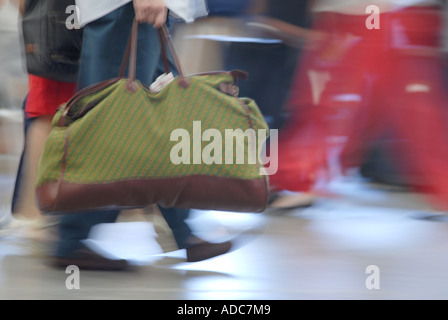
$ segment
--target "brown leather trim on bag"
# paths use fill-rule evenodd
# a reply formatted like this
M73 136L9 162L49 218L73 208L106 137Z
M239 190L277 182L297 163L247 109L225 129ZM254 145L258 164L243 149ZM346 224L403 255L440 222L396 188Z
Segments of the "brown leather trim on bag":
M238 97L239 93L239 87L233 84L225 83L224 82L219 84L218 89L222 92L230 96L237 97Z
M234 85L238 85L238 80L247 80L249 79L249 75L247 72L240 70L236 69L229 72L233 78L234 80Z
M179 85L183 88L185 89L189 87L190 83L190 81L189 77L184 74L180 61L173 44L171 36L168 29L166 25L163 25L162 27L158 29L160 36L161 41L163 39L168 50L171 54L171 56L178 72L178 77L177 75ZM165 59L168 60L166 56L165 57ZM165 54L166 55L166 51Z
M245 112L247 117L250 128L254 129L252 117L249 109L242 99L241 99L237 97L238 100ZM267 176L265 174L264 176L264 180L267 187L268 190L269 188L269 180ZM262 168L262 164L261 163L257 161L260 170ZM257 153L257 150L255 150L255 153ZM269 191L268 192L269 194Z
M57 127L63 127L67 126L67 117L70 110L74 104L82 98L90 94L100 91L122 79L118 78L114 78L97 83L87 87L81 90L77 93L69 100L65 106L62 114L57 123ZM94 105L87 105L74 117L71 120L73 121L80 118L85 115L88 111L94 107Z
M164 64L165 74L170 72L169 62L167 54L168 50L170 52L175 66L178 72L177 80L179 85L183 88L188 88L190 84L190 79L184 75L179 59L174 47L170 33L166 25L164 25L158 29L159 41L161 49L161 57ZM135 81L136 75L136 65L138 34L138 24L137 20L134 20L130 35L120 70L120 76L123 76L127 60L129 59L128 65L129 71L129 81L127 87L131 92L135 92L136 88L132 83Z
M268 190L266 179L244 180L229 178L202 176L167 178L128 180L110 183L89 185L85 184L77 184L64 182L60 183L56 182L41 186L36 189L39 208L45 213L69 213L84 211L88 208L94 210L114 207L122 209L143 207L158 203L164 207L171 207L195 209L209 209L238 212L261 212L266 209L268 200ZM58 197L65 201L57 201Z

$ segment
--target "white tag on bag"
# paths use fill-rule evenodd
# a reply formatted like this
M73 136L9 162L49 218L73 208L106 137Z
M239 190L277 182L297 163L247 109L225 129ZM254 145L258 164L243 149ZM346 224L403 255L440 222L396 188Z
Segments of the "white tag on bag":
M209 15L208 14L207 6L205 0L165 0L166 6L170 10L172 17L179 18L183 20L188 23L192 22L196 19L202 17Z
M153 93L157 93L159 92L173 80L174 80L174 77L172 73L171 72L168 74L165 73L158 77L150 86L150 91Z

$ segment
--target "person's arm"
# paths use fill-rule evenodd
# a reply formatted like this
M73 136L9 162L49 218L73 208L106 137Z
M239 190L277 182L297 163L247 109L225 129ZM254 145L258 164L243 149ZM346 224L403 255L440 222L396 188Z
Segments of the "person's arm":
M139 22L145 22L151 24L156 28L160 28L166 22L167 16L168 11L164 0L133 0L134 7L136 16L136 20Z

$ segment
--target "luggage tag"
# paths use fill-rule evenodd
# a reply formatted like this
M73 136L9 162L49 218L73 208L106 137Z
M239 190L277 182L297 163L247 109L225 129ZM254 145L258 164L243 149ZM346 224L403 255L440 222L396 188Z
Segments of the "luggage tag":
M159 92L170 83L174 80L174 77L172 73L171 72L168 74L165 73L161 75L150 85L150 91L153 93L157 93Z

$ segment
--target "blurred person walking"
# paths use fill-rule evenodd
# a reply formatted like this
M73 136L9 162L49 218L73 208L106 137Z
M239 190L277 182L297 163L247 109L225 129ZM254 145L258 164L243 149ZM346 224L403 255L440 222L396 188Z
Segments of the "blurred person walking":
M117 76L124 49L134 17L134 6L130 2L109 15L99 23L107 21L112 28L108 37L104 39L104 34L95 35L96 30L89 25L85 41L89 50L85 50L79 74L79 82L68 82L55 80L29 74L29 93L23 104L24 111L25 145L18 171L11 209L15 219L2 229L15 229L15 225L20 224L31 225L32 231L44 231L31 236L32 240L57 242L56 253L52 262L55 266L64 267L73 263L82 268L108 270L124 269L129 265L124 260L109 260L85 247L82 243L89 235L90 229L99 223L114 222L121 211L85 212L55 221L41 215L35 203L34 185L39 159L46 139L52 127L51 122L57 108L70 99L76 91L94 83ZM193 236L191 230L185 221L189 215L189 210L167 209L159 208L172 231L178 245L182 248L187 248L187 261L199 261L230 251L231 242L209 243ZM140 26L141 32L139 44L139 70L136 77L148 85L157 77L160 53L155 29L148 24ZM145 21L150 20L160 26L160 13L166 17L166 9L161 8L164 2L148 0L149 1L135 1L134 5L139 8L140 20ZM60 235L47 239L47 227L57 224ZM153 19L152 13L145 12L151 5L155 5L159 15ZM72 59L76 52L70 52L67 60ZM104 45L103 50L97 47L98 44ZM122 28L121 23L126 24L128 28ZM114 57L108 56L112 52L116 52ZM65 73L62 77L69 77ZM25 9L25 0L22 5Z
M301 112L288 106L290 97L296 89L294 85L294 76L299 71L301 58L307 49L306 45L320 38L320 34L311 29L311 10L314 0L265 0L256 2L257 6L251 5L257 10L246 10L247 17L243 17L254 34L269 39L283 41L270 43L244 42L235 42L228 45L226 52L226 65L227 69L241 68L248 71L253 80L240 86L240 94L254 98L257 101L271 128L280 130L280 139L286 135L281 132L288 129L288 124L296 124L295 120L290 119L292 112L297 119L303 116ZM314 196L307 192L292 192L288 190L288 186L278 181L271 179L271 191L270 208L278 208L285 209L311 206ZM285 168L286 163L280 154L280 165Z
M284 108L291 87L291 83L302 48L301 44L309 27L310 17L309 12L310 0L263 0L259 1L234 1L234 11L227 0L225 4L220 1L209 1L209 4L217 2L210 14L229 14L245 21L254 34L260 33L263 37L253 39L230 42L225 46L224 57L226 69L243 69L249 73L252 80L240 85L240 94L255 99L271 129L280 129L285 119ZM302 33L292 42L275 41L276 34L269 34L263 28L274 27L279 25ZM241 7L242 2L247 4ZM272 35L272 39L268 38Z
M76 3L80 9L81 25L84 30L78 86L78 90L101 81L117 77L134 19L140 22L138 29L139 40L137 46L137 71L136 78L148 86L156 79L160 56L160 48L156 29L168 22L167 7L164 0L129 0L115 1L113 5L107 0L96 1L94 7L89 0L77 0ZM106 258L89 249L81 242L88 238L91 228L101 223L111 223L115 222L120 212L119 210L103 210L105 211L82 212L62 216L59 224L60 236L52 264L58 267L65 267L73 264L82 269L107 270L122 270L128 268L128 261L119 259L115 260ZM229 251L232 244L228 241L221 243L210 243L194 236L186 221L189 215L190 210L158 207L172 231L177 244L180 249L186 249L188 261L192 262L211 258Z
M437 203L446 207L448 186L445 182L445 166L448 161L448 141L444 130L447 104L446 85L443 75L443 60L441 54L442 7L439 1L422 0L418 1L381 1L368 16L370 1L328 1L320 0L314 5L315 19L312 28L326 35L323 40L313 45L302 57L294 81L294 89L288 104L292 115L280 136L279 149L279 170L271 179L271 183L278 188L298 192L308 192L314 189L319 180L332 177L328 166L330 149L343 148L339 158L342 171L360 166L366 155L367 142L374 140L381 134L392 131L393 137L404 140L390 154L398 163L405 177L418 176L420 181L408 181L409 185L417 190L430 194Z
M28 94L24 101L22 106L24 117L23 121L24 125L24 147L21 156L19 166L16 177L12 199L9 223L2 226L2 232L12 235L12 231L18 231L25 230L25 235L32 238L36 238L42 241L47 241L46 229L53 224L53 220L42 216L35 203L34 188L34 182L37 176L37 169L40 156L47 136L52 128L51 121L54 114L59 105L67 101L75 93L76 83L72 82L65 82L53 80L30 74L28 74ZM24 15L26 0L14 1L19 8L20 15Z

